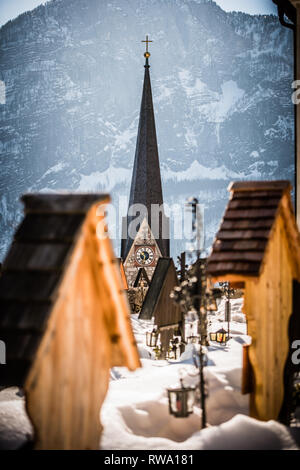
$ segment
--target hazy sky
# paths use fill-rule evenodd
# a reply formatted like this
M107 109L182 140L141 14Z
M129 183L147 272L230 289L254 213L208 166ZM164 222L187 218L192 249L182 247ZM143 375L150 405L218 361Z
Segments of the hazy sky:
M259 13L261 14L276 13L276 8L272 1L273 0L214 0L226 11L236 10L243 11L252 14ZM33 9L40 4L45 2L41 0L0 0L0 25L4 24L9 20L14 18L25 11Z
M269 14L273 13L276 14L277 8L274 3L270 0L215 0L224 10L229 11L236 10L245 12L251 14Z
M11 19L15 18L20 14L26 11L34 9L37 6L45 2L41 0L0 0L0 25L4 24Z

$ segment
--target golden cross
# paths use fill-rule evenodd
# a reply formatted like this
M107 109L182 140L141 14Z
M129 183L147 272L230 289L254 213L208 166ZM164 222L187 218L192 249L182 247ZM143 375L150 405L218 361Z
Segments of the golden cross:
M140 41L146 43L146 53L148 53L148 44L149 42L153 42L153 41L148 39L148 35L146 35L146 40L144 40Z

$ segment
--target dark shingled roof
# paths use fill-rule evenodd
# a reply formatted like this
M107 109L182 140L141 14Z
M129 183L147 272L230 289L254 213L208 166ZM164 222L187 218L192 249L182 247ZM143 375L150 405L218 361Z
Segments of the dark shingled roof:
M165 279L168 273L170 267L173 262L172 258L159 258L158 262L156 267L148 290L139 316L139 319L150 320L154 314L155 308L158 302L162 289Z
M231 197L228 204L219 230L214 241L211 254L208 259L207 273L213 276L218 276L228 274L241 274L249 276L258 276L271 230L278 212L281 199L283 195L286 191L290 191L291 185L289 181L260 181L254 182L249 181L245 182L238 182L230 184Z
M46 327L48 318L55 300L57 288L61 280L63 270L72 251L78 233L88 211L93 204L108 198L106 194L51 194L30 194L23 196L22 200L25 206L25 217L16 231L13 242L4 262L0 280L0 339L6 343L6 365L0 365L0 385L23 385Z

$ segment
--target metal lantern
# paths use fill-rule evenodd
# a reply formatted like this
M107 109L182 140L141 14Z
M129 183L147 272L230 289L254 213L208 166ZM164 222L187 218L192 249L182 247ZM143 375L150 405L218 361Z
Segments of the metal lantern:
M174 346L170 346L169 350L167 352L167 359L172 360L172 359L175 360L179 359L180 355L180 348L175 345Z
M155 355L155 359L158 360L162 358L162 350L160 345L158 346L157 344L157 346L153 348L153 351Z
M153 348L157 346L158 336L158 334L156 330L154 330L150 332L146 332L146 345Z
M193 408L195 401L195 397L196 391L195 387L186 387L183 385L183 381L181 378L180 382L182 387L173 389L168 389L169 410L170 414L176 417L181 418L187 417L193 413Z
M214 342L217 342L223 344L227 343L228 339L229 341L229 335L223 328L214 333L210 333L210 340Z
M174 338L174 339L170 341L170 345L166 355L167 359L175 359L175 360L179 359L181 353L180 352L180 343L178 338Z

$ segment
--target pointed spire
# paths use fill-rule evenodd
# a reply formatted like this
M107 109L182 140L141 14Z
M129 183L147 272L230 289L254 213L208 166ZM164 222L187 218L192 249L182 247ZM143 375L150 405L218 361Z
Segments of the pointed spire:
M169 239L162 239L162 220L158 221L151 221L151 205L156 204L163 205L163 199L162 188L157 141L154 112L149 69L150 68L149 61L150 54L148 50L148 43L151 42L146 35L146 41L141 41L146 43L144 80L143 91L141 106L134 164L130 193L129 208L134 204L142 204L147 208L148 214L148 222L151 229L159 223L159 236L156 240L163 256L169 256ZM128 237L127 240L123 240L121 257L125 260L134 240ZM133 218L127 215L127 226Z

